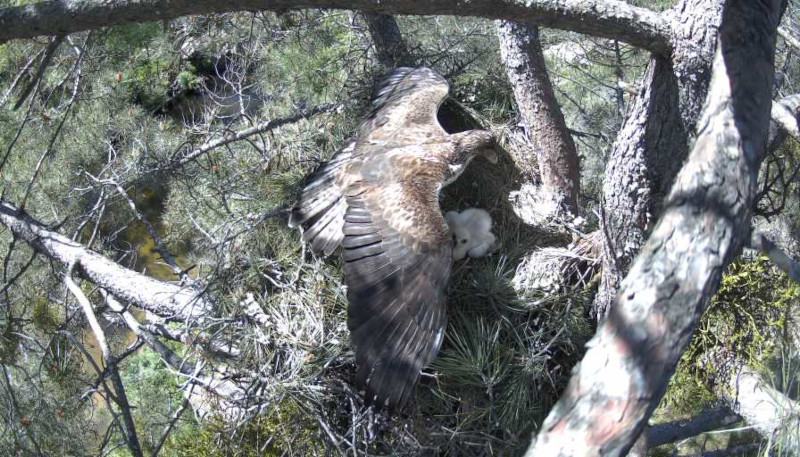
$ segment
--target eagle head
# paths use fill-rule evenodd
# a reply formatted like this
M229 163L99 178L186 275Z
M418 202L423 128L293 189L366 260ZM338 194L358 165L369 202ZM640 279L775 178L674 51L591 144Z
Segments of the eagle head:
M497 141L491 132L484 130L470 130L452 135L451 136L454 145L453 154L449 157L448 164L449 172L445 179L444 185L446 186L454 181L460 176L464 169L475 156L482 156L492 163L497 163Z
M449 157L448 164L449 171L445 177L444 186L448 185L460 176L466 166L475 156L479 155L484 157L495 165L498 161L497 149L497 143L494 136L491 132L483 130L472 130L451 135L454 144L453 155Z
M456 135L456 162L465 165L474 157L478 155L482 156L495 165L498 161L497 148L497 142L493 133L485 130L471 130Z

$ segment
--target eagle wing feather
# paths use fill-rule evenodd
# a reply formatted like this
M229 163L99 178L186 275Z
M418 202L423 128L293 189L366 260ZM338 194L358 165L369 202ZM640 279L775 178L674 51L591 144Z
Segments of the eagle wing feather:
M356 351L358 384L364 386L366 401L378 401L392 408L403 406L411 394L422 369L438 352L446 322L445 305L445 290L450 271L452 252L448 228L438 207L436 183L430 181L428 187L418 182L413 184L396 183L385 186L370 186L347 198L348 206L345 216L343 250L345 281L348 287L349 313L348 326ZM409 232L409 221L425 221L417 230Z
M343 267L349 302L348 323L357 358L357 381L365 390L365 400L401 408L412 394L421 370L438 352L446 323L445 290L451 267L452 253L449 231L438 205L438 193L443 181L441 166L424 158L444 152L436 149L448 144L447 135L436 119L438 108L448 92L448 84L443 78L428 68L401 68L392 73L377 90L369 113L362 122L354 139L309 177L289 219L290 227L304 227L303 238L315 252L330 255L340 244L343 249Z

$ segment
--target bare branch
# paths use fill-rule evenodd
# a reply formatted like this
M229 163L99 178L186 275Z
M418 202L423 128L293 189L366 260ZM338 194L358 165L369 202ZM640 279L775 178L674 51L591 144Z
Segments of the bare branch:
M122 381L117 368L117 360L111 352L107 339L91 304L79 286L71 279L76 264L74 260L69 266L64 277L64 283L79 303L100 348L106 371L108 371L114 387L114 393L113 400L118 406L123 419L123 429L128 447L134 457L142 457L143 455L136 432L130 408Z
M293 115L262 122L252 127L235 132L230 134L226 134L222 137L208 142L182 155L173 158L171 162L166 168L166 170L172 170L181 167L214 149L251 136L273 130L282 126L310 118L318 114L332 111L340 107L341 104L331 103L314 106L309 110L298 113Z
M74 282L71 277L75 267L75 260L68 267L67 271L64 277L64 282L69 290L78 301L93 333L100 347L102 356L105 361L110 361L112 357L108 343L103 330L95 314L91 304L78 286Z
M116 180L103 180L99 182L108 184L114 187L119 195L125 199L129 207L136 217L145 227L148 233L154 242L154 249L157 251L172 270L174 274L180 278L182 284L188 284L192 281L186 270L180 267L175 259L172 255L166 248L157 230L145 215L139 211L134 201L121 185Z
M648 429L648 444L650 448L670 443L672 443L710 431L740 422L743 419L727 408L718 408L705 411L693 417L676 421L654 425Z
M51 231L22 211L5 202L0 201L0 223L8 227L20 238L25 241L37 251L67 267L74 261L83 277L123 299L135 305L162 317L184 319L201 318L208 315L214 305L197 290L191 287L183 287L151 278L124 267L55 232Z
M561 399L552 410L528 451L527 456L624 456L638 437L666 389L668 381L689 341L696 322L719 284L723 269L739 252L746 239L756 190L757 171L765 155L770 106L776 31L785 4L780 0L753 2L746 0L729 0L724 9L710 90L699 125L698 137L688 161L679 174L665 207L664 213L621 286L608 319L602 323Z
M78 56L72 68L71 72L75 73L75 80L71 95L60 121L57 127L52 135L47 147L42 153L26 188L19 207L23 210L46 158L55 150L55 144L67 120L72 113L72 109L75 102L80 87L81 77L81 65L86 54L86 48L89 41L89 37L87 37L82 48L75 48ZM47 64L48 55L46 53L39 72L43 72L43 69ZM54 40L55 48L61 41L60 37ZM36 81L42 76L37 72ZM22 104L19 102L14 108L15 110Z
M42 49L29 59L27 63L22 67L14 78L0 101L0 107L2 107L8 100L11 95L14 91L24 75L28 73L33 66L33 65L41 56L45 51L45 49Z
M44 52L44 55L35 74L23 91L13 108L15 110L19 109L31 93L34 87L38 84L55 52L63 40L63 36L56 36L50 42Z
M148 331L114 296L101 288L101 293L110 309L115 312L121 314L126 325L131 331L145 342L152 350L160 355L162 360L178 372L189 375L193 374L193 369L185 364L185 361L179 357L169 348L163 343L157 339L155 335Z
M800 263L796 262L785 253L771 240L764 233L754 232L749 240L748 247L764 252L768 256L775 266L786 273L795 282L800 283Z
M773 103L771 110L772 124L770 127L769 144L769 149L774 150L784 141L787 134L797 141L800 141L800 122L798 122L798 116L800 116L800 94L796 94L785 97L779 101Z
M179 356L157 338L158 333L152 331L153 326L149 324L143 325L111 294L103 289L99 289L111 311L122 314L124 322L132 332L144 341L147 346L159 355L164 363L179 374L189 378L183 387L186 391L186 399L199 398L200 403L206 397L205 393L215 396L221 402L228 401L232 403L244 396L242 389L232 381L219 373L204 369L205 364L202 360L193 365ZM192 342L181 339L180 341L186 344L200 344L202 347L205 342L196 341ZM222 344L209 344L205 347L216 348ZM194 386L198 387L204 392L195 392Z
M667 22L660 14L644 8L634 7L622 1L613 0L475 0L468 2L457 0L274 0L267 2L255 0L205 0L201 1L183 0L162 1L158 0L118 0L112 1L77 0L69 2L45 1L27 5L0 9L0 41L46 35L68 34L93 29L134 22L170 20L184 15L218 13L246 10L257 11L263 10L280 11L307 8L327 8L359 10L365 12L392 14L477 16L493 19L505 19L527 22L548 28L559 28L622 41L664 55L670 52L670 30Z

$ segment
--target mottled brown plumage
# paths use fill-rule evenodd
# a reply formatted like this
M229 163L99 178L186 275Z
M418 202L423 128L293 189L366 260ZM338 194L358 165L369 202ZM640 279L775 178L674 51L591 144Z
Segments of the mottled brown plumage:
M412 394L421 370L438 352L446 323L445 308L445 291L452 259L451 237L438 203L440 189L455 179L477 153L496 160L492 133L476 130L450 135L441 128L436 117L439 106L447 95L448 85L442 77L427 68L400 68L391 74L379 88L373 101L373 107L361 124L354 139L309 177L290 216L289 226L303 228L303 240L316 252L329 255L342 245L343 268L349 303L348 325L356 352L358 384L364 389L366 401L395 408L402 407Z

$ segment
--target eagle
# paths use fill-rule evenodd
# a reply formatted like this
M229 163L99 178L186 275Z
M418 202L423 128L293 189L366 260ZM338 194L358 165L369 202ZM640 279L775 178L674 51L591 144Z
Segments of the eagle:
M474 157L480 155L497 164L496 139L490 131L477 129L449 135L438 122L436 113L450 91L447 81L430 68L397 68L378 87L373 97L371 109L360 124L353 138L327 162L320 165L306 180L289 217L289 227L302 229L302 239L317 253L328 257L342 246L344 282L347 286L348 324L356 356L356 383L364 394L365 402L392 410L404 408L414 390L422 370L436 355L441 345L446 324L445 295L453 257L452 235L439 207L439 195L442 188L455 180Z

